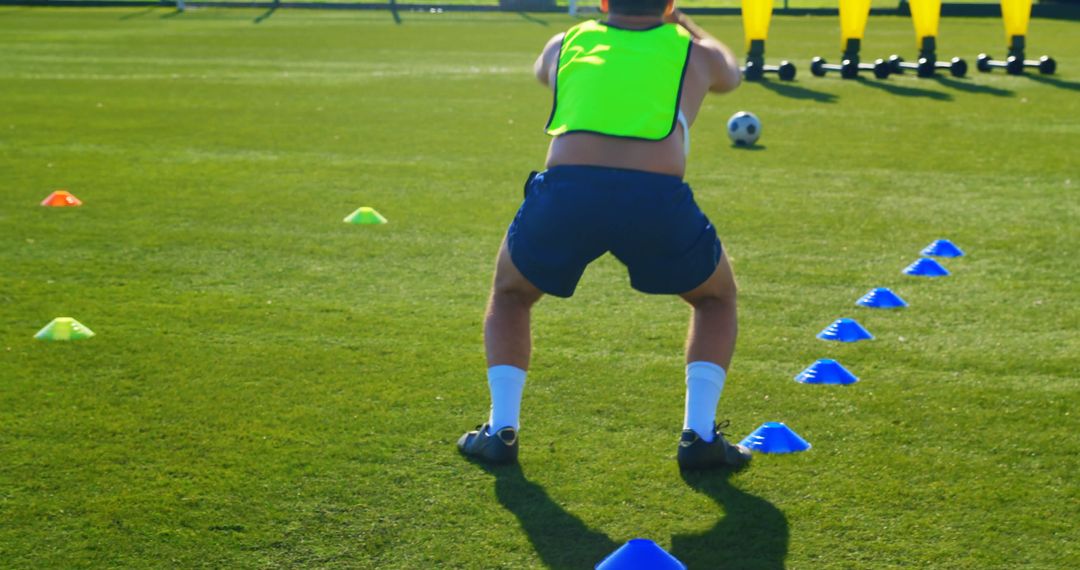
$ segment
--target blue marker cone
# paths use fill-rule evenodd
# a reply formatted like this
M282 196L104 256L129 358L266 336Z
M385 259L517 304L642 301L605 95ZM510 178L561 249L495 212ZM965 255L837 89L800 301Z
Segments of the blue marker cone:
M740 444L754 451L765 453L792 453L806 450L811 448L811 444L797 434L783 423L779 422L766 422L741 441Z
M866 339L873 339L873 337L869 332L853 319L846 318L842 318L835 321L815 336L822 340L846 342L855 342Z
M686 570L687 568L684 564L650 540L637 538L629 541L595 566L595 570Z
M946 239L939 239L926 246L920 253L925 256L948 257L960 257L964 255L964 252L952 242Z
M950 275L948 270L935 260L923 257L902 270L904 274L915 276L937 277Z
M795 381L802 383L813 384L838 384L845 385L857 382L858 378L836 361L831 359L819 359L800 373L794 377Z
M898 308L907 307L907 303L888 288L876 288L870 291L857 301L857 305L873 308Z

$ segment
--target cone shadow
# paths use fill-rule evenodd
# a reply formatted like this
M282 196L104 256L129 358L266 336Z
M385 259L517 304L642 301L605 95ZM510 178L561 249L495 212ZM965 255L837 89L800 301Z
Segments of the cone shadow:
M894 95L909 97L923 97L940 101L953 101L952 95L948 93L914 87L908 87L894 84L886 80L869 80L862 77L855 79L862 85L882 90Z
M942 74L937 74L933 76L933 80L944 86L960 91L977 94L983 94L1001 97L1011 97L1016 94L1011 90L973 83L969 80L965 80L955 79Z
M1027 76L1034 81L1051 85L1063 89L1076 91L1080 91L1080 83L1056 78L1051 76L1036 74L1031 74Z
M818 91L803 87L791 82L777 82L766 80L753 82L784 97L805 100L812 100L821 103L835 103L838 97L834 94L826 92Z
M590 528L580 519L566 511L550 497L542 486L528 480L524 475L519 465L491 466L472 461L495 477L495 494L500 503L516 517L545 566L556 570L590 568L621 546L604 534Z
M764 570L783 569L788 550L789 530L787 519L779 509L765 499L741 490L730 483L731 471L685 472L681 476L687 485L713 499L720 508L718 515L722 516L712 529L697 535L675 535L672 539L671 553L690 568L731 569L751 568Z

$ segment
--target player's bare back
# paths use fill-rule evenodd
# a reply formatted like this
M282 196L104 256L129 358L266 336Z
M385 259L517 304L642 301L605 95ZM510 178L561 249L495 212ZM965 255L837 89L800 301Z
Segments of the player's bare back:
M639 170L684 177L687 153L684 144L684 128L680 123L668 137L659 141L625 139L584 132L563 134L552 139L546 161L546 168L562 165L590 165ZM732 62L728 61L710 45L711 38L703 40L695 37L681 91L680 108L690 126L694 122L708 91L725 92L735 88L739 82L739 76L731 73ZM539 80L546 85L552 86L562 38L560 33L551 39L536 62L536 73ZM674 19L678 19L682 14L675 13ZM738 74L738 67L736 63L733 70Z

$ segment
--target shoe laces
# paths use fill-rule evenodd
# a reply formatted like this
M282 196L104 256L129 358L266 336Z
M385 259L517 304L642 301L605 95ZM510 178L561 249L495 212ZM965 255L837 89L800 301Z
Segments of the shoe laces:
M726 419L722 421L715 424L714 431L715 434L722 437L726 437L728 434L720 430L730 427L730 419Z

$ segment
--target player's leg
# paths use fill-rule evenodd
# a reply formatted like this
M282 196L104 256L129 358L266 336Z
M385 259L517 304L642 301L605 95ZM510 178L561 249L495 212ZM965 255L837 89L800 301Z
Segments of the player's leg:
M531 350L530 314L532 305L544 294L524 277L512 262L505 239L498 254L491 293L485 316L484 337L488 368L487 374L491 403L489 420L477 429L466 433L458 440L458 447L464 454L492 463L508 463L516 460L518 447L517 442L521 402Z
M520 421L520 406L531 350L530 314L532 305L544 294L524 277L512 262L505 239L498 254L491 293L485 317L484 338L488 369L488 380L492 403L488 425L492 432L508 427L518 430Z
M717 407L734 348L736 333L736 289L731 269L713 225L695 202L691 188L679 177L628 171L613 199L620 202L620 227L634 230L621 232L614 240L612 253L626 265L633 288L649 294L678 294L694 308L687 344L686 391L686 411L678 455L679 466L684 468L739 467L748 460L748 452L726 442L715 423Z
M750 453L745 448L728 443L720 431L727 423L716 425L716 412L734 349L737 331L736 286L730 265L725 255L721 255L714 273L698 287L680 296L693 307L686 348L686 395L683 433L680 443L678 458L682 468L742 467L750 458Z
M596 173L590 169L560 167L531 175L526 185L525 199L508 230L498 256L491 294L485 317L484 335L492 406L488 422L478 430L466 433L457 444L464 454L489 462L500 463L516 460L517 438L521 399L531 352L530 315L532 305L545 294L570 298L587 264L605 252L604 246L591 236L595 226L596 212L606 205L593 191Z
M532 305L544 294L524 277L512 262L505 239L498 254L492 289L485 316L484 331L485 348L488 366L512 366L524 371L528 368L531 350L530 315Z
M737 334L736 285L726 254L722 254L714 272L706 281L694 289L680 295L693 309L686 347L686 355L687 363L702 361L714 363L725 370L730 366Z
M722 254L712 274L704 283L680 296L693 307L686 347L686 377L687 389L684 422L684 429L691 429L707 442L712 441L717 408L734 348L737 331L736 302L736 288L731 269L726 256Z

